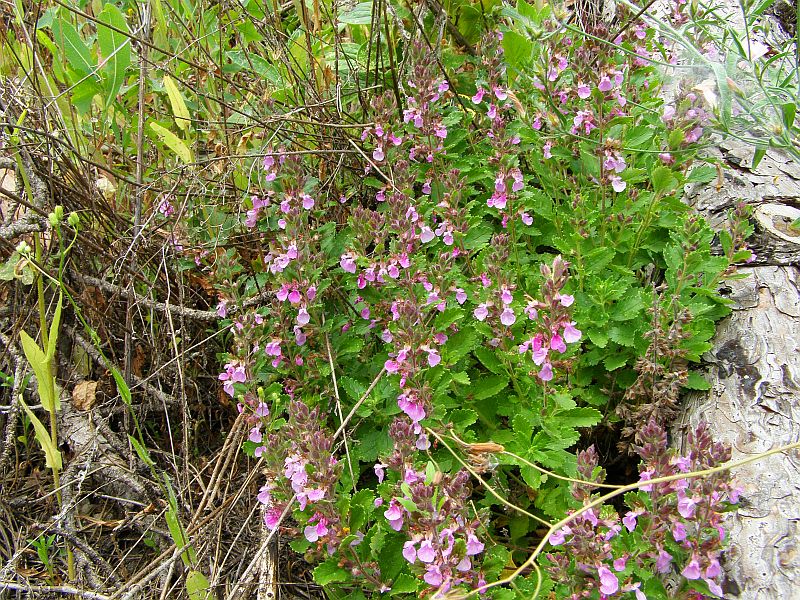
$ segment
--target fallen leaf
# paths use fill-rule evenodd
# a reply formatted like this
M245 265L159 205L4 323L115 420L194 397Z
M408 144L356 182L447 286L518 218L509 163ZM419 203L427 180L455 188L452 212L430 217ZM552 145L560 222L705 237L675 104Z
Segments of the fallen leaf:
M77 384L73 390L72 395L73 405L80 410L90 410L96 402L97 381L82 381Z

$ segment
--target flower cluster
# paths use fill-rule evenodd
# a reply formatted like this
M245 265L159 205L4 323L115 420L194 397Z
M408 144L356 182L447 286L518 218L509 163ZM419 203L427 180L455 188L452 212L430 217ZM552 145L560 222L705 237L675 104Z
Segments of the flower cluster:
M552 350L562 354L567 350L566 344L578 342L582 338L582 333L571 318L569 309L575 301L573 296L562 292L568 280L568 264L558 255L551 266L542 263L540 269L545 280L542 286L542 301L531 300L526 307L525 311L528 317L539 325L540 331L519 345L519 354L531 352L533 362L540 367L538 376L543 382L553 379Z
M625 499L630 508L621 519L616 512L604 507L599 515L594 509L584 509L567 525L550 535L549 544L560 550L547 553L550 575L570 592L568 597L576 599L597 588L605 598L633 590L638 600L644 599L640 581L634 581L634 574L644 571L664 576L677 571L688 582L702 580L714 596L722 596L720 556L724 539L722 516L729 505L738 501L738 493L726 471L705 477L690 477L691 472L715 467L730 459L730 449L712 441L706 425L701 423L687 438L688 454L680 457L674 449L668 449L666 431L652 420L642 433L643 444L636 449L642 459L640 480L645 481L686 473L688 478L679 478L672 481L642 485L639 493L627 495ZM578 454L579 472L588 482L601 483L605 474L597 466L598 454L591 448ZM575 485L572 494L583 503L592 499L592 485Z

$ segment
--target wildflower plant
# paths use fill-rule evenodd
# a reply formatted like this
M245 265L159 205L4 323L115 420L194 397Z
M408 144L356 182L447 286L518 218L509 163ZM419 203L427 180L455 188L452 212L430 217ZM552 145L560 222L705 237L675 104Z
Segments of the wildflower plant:
M355 584L383 593L443 597L473 590L501 598L528 597L536 589L563 597L663 597L662 578L679 572L687 588L711 597L720 595L721 514L735 495L726 477L659 483L626 496L627 513L608 505L578 513L572 522L551 536L541 569L500 590L490 585L508 567L520 563L547 526L592 499L591 485L603 484L600 456L587 442L591 426L621 427L615 407L630 400L641 358L648 352L649 310L656 285L660 332L680 328L672 349L684 368L708 349L714 322L729 310L715 288L736 262L748 259L741 216L725 242L738 250L711 256L711 230L680 201L683 184L713 179L717 170L696 160L711 108L685 88L668 105L660 96L662 81L654 62L668 61L671 50L645 22L634 22L613 38L603 24L585 36L576 35L548 6L520 3L496 15L502 26L486 35L475 58L445 47L439 56L422 43L408 43L396 83L363 109L360 132L350 141L358 150L330 177L325 156L300 151L303 140L274 139L262 150L256 175L239 211L240 228L254 241L246 260L239 249L213 255L221 318L231 337L219 380L248 425L247 453L259 459L263 475L257 493L268 529L279 527L294 538L293 548L318 564L314 575L320 585ZM642 478L689 472L728 460L729 452L712 443L704 428L691 437L688 457L678 457L666 449L666 414L648 411L648 422L624 422L635 430ZM696 373L679 380L685 387L704 388L705 382ZM197 259L202 268L211 269L211 254Z

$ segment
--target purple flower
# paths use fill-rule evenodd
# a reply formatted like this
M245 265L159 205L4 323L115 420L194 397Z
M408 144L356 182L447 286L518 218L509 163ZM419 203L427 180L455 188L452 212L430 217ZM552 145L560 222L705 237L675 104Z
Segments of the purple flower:
M501 323L506 326L510 326L514 324L516 320L515 314L510 307L506 307L501 314L500 319Z
M466 551L467 556L472 556L478 554L484 550L484 544L473 533L469 533L467 538Z
M422 562L426 563L430 563L434 561L436 557L436 552L430 540L424 540L420 545L419 549L417 552L417 558Z
M439 567L436 565L430 565L427 571L424 576L424 581L434 587L440 587L443 581L443 577Z
M548 159L552 158L551 148L552 148L552 141L548 141L544 144L543 149L543 157L544 159Z
M695 512L696 507L696 503L693 499L688 497L681 491L678 494L679 498L678 501L678 511L684 518L689 519L693 517Z
M400 531L403 524L403 511L402 509L395 499L391 499L389 508L384 512L384 516L389 522L390 527L396 531Z
M475 104L480 104L486 92L484 89L479 87L477 90L476 94L472 97L472 102Z
M586 99L590 97L591 93L590 87L582 82L579 82L577 89L577 94L580 99Z
M533 223L533 217L524 211L521 215L521 219L524 224L528 226L532 225Z
M613 175L609 177L612 187L615 192L619 193L623 192L626 188L627 184L617 175Z
M422 226L420 234L420 240L424 243L428 243L434 239L435 235L431 228L427 226Z
M377 162L380 162L384 160L385 156L383 149L380 145L373 151L372 155L373 159Z
M704 580L708 586L711 593L719 597L724 597L724 593L721 587L718 583L713 580L709 578L705 578Z
M308 324L310 320L310 316L306 308L303 307L299 310L296 321L300 326Z
M625 570L627 561L629 556L623 556L613 561L613 567L615 571L620 572Z
M459 305L463 305L464 303L467 299L467 295L465 291L461 288L456 288L455 291L455 298Z
M693 580L701 578L701 572L698 560L694 556L684 568L680 574L687 579Z
M671 563L673 559L672 555L665 551L666 550L661 549L658 556L655 564L656 570L660 573L665 573L669 572Z
M575 323L573 322L569 322L564 325L563 334L564 340L568 343L573 343L581 340L582 332L574 327Z
M227 300L223 300L218 303L218 304L216 308L217 314L220 318L225 318L227 315Z
M356 273L356 264L354 260L354 256L350 253L346 253L341 256L340 261L340 265L343 270L350 273Z
M478 306L473 312L474 317L480 321L484 321L488 315L488 309L487 304L483 303L478 305Z
M441 357L436 350L431 349L426 351L428 352L427 360L430 367L434 367L441 362Z
M560 529L552 533L549 538L549 543L554 546L560 545L565 542L565 535L572 533L571 527L565 526Z
M312 502L316 502L324 498L325 494L325 490L320 488L313 488L306 491L306 496L308 500Z
M602 92L609 92L612 88L612 84L610 79L608 75L604 75L600 77L600 81L598 85L598 89Z
M257 444L261 442L263 438L260 425L257 425L250 430L248 438L250 441Z
M567 350L566 345L562 337L557 334L553 334L551 338L550 343L551 348L558 351L558 352L563 353Z
M282 510L281 508L274 506L266 510L264 514L264 520L265 524L270 530L274 530L280 521L281 520Z
M273 486L268 482L261 487L257 496L257 500L261 503L268 506L271 502L271 491Z
M402 554L407 561L412 564L416 561L417 555L417 551L415 547L415 542L410 540L405 542L403 547Z
M675 541L680 542L686 539L687 533L684 524L680 522L675 522L672 527L672 534Z
M385 470L386 466L382 463L376 463L373 468L376 475L379 483L383 483L385 476Z
M310 525L304 528L304 535L309 542L314 542L328 534L327 521L324 517L320 517L319 522L315 525Z
M622 518L622 522L625 526L628 531L633 531L636 526L637 522L637 518L640 513L639 511L628 511L624 517Z
M552 366L549 362L545 362L537 376L543 381L550 381L553 377L553 373Z
M615 594L619 588L619 582L617 576L609 569L605 566L598 567L598 575L601 583L600 590L603 594L610 595Z
M314 207L315 201L311 196L307 194L303 194L302 199L302 205L304 209L309 210Z

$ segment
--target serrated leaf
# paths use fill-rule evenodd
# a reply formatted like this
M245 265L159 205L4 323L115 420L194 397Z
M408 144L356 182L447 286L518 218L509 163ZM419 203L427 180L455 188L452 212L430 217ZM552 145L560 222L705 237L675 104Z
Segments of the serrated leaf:
M614 354L609 354L604 358L603 363L607 371L613 371L623 366L627 363L628 359L627 355L623 353L616 353Z
M445 345L447 361L451 364L456 362L476 347L478 340L478 336L474 329L468 327L461 330L449 338Z
M131 50L129 37L105 25L109 25L123 32L129 31L124 15L118 7L108 2L98 15L97 40L103 66L99 69L106 79L106 106L110 105L114 100L125 80L125 72L131 62Z
M602 413L594 408L586 407L578 407L557 413L556 417L558 420L571 427L588 427L598 424L602 419Z
M190 149L185 142L169 130L155 122L151 122L150 127L153 131L168 148L185 164L189 164L193 162L192 153Z
M316 567L313 571L314 581L322 587L331 583L348 581L349 576L349 572L338 565L338 558L334 557L327 560Z
M500 374L504 372L504 367L501 361L497 357L497 351L484 347L479 347L474 350L474 354L487 369L493 373Z
M180 91L174 81L168 74L163 77L163 84L169 99L175 121L179 128L187 132L191 124L189 112L183 97Z
M418 590L419 584L419 579L405 573L401 573L393 582L391 588L390 596L393 596L405 593L414 593Z
M52 470L59 471L63 468L61 454L57 447L53 444L50 434L38 418L28 407L24 402L21 393L18 398L19 404L23 407L31 423L34 427L35 436L45 454L46 466Z
M608 333L607 329L588 329L587 334L592 343L593 343L600 348L605 348L607 345L609 340Z
M457 431L465 429L477 421L477 413L471 409L457 409L449 412L449 420L452 425Z
M651 179L655 193L659 195L663 195L668 193L676 187L678 182L672 170L664 166L659 166L652 170Z
M507 376L501 375L491 375L476 381L471 388L472 397L476 400L483 400L494 396L507 387L509 381Z

